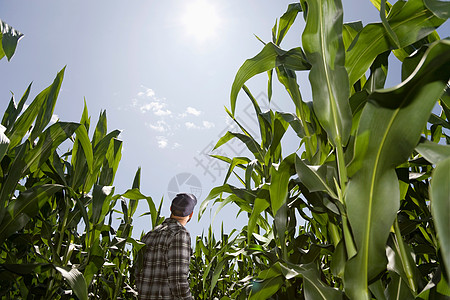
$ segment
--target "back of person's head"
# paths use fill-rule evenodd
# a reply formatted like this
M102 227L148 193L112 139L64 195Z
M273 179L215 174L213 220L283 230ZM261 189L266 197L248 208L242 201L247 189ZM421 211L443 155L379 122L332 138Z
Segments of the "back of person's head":
M193 194L184 193L180 193L175 196L176 197L172 200L171 211L174 216L180 217L184 217L188 216L193 212L194 208L197 203L197 199L196 198Z

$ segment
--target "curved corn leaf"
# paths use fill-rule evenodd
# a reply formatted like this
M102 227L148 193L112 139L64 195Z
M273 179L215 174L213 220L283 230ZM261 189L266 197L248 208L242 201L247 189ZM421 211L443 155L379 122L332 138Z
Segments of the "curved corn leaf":
M217 197L220 196L219 199L222 199L222 193L226 193L235 195L239 198L248 202L253 202L256 195L253 191L251 191L244 189L237 188L229 184L224 184L224 185L217 187L213 188L210 192L209 194L204 201L200 204L198 219L200 219L207 207L209 203L210 202Z
M39 211L42 206L57 192L62 190L63 186L55 184L46 184L34 187L23 192L7 206L5 215L0 225L0 244L12 234L23 228L27 224L31 217L34 217Z
M396 47L396 48L400 48L401 46L398 38L394 31L392 29L389 23L386 18L386 0L381 0L380 5L380 17L382 21L382 24L386 31L388 37L393 43Z
M47 160L54 152L59 145L67 139L72 136L75 131L79 128L80 124L76 123L62 122L57 122L46 129L39 137L39 141L35 147L28 151L24 159L25 163L26 163L22 171L22 176L25 176L28 171L35 172L38 168L40 166L47 161Z
M51 120L56 102L62 83L65 70L65 66L57 75L52 85L40 93L37 97L41 97L43 99L37 101L41 103L36 119L34 126L30 134L30 140L33 141L38 137Z
M254 202L253 209L249 218L247 231L247 235L248 243L250 244L252 234L253 234L256 224L257 220L260 216L260 214L270 206L270 200L269 187L266 183L258 192Z
M250 299L267 299L279 289L280 289L283 282L283 277L288 280L297 277L303 277L305 299L317 300L342 299L342 292L334 288L325 285L321 280L315 263L300 265L301 266L288 263L285 264L277 262L269 269L260 272L258 278L262 279L262 282L253 282L252 293Z
M121 130L114 130L106 135L99 141L94 145L94 141L91 142L94 147L93 152L93 171L91 175L91 173L87 174L87 178L84 185L84 190L89 191L97 180L99 175L100 170L105 160L106 155L108 151L112 139L116 138L120 134Z
M433 14L442 19L448 19L450 15L450 2L446 1L430 0L424 0L424 2L426 6L429 10L433 12Z
M31 82L17 105L15 103L14 98L14 94L12 97L9 104L7 109L4 114L2 120L2 125L6 127L7 128L12 128L13 125L15 121L21 112L25 103L28 98L31 88Z
M433 173L432 177L430 194L431 202L431 210L438 235L438 238L447 274L447 278L449 278L450 272L450 200L450 158L448 158L438 163Z
M102 168L101 175L100 173L99 183L105 185L112 185L114 180L115 174L117 170L121 157L122 141L117 139L112 139L109 146Z
M334 146L346 145L348 139L350 135L352 123L352 119L350 107L348 103L349 93L348 75L344 66L345 60L345 51L342 36L342 27L343 29L342 16L343 12L340 0L331 0L323 1L311 0L306 2L308 3L308 10L306 26L302 36L302 40L305 52L308 59L312 66L309 76L313 97L313 103L317 117L329 136Z
M13 126L7 130L6 134L10 139L10 148L13 148L19 144L24 136L30 129L35 119L36 119L36 123L29 140L34 141L41 133L50 120L52 116L55 102L58 95L64 74L64 67L57 75L52 84L37 95L21 116L15 121Z
M279 66L283 65L287 68L293 70L308 70L310 67L301 48L294 48L288 51L283 50L273 43L270 42L265 45L262 51L252 58L245 61L238 71L233 82L230 96L231 104L231 111L234 116L237 97L240 90L244 85L246 81L256 75L273 69Z
M271 166L270 170L271 180L269 188L270 197L271 205L273 216L276 216L278 210L285 204L289 194L288 186L290 177L295 173L294 165L294 161L297 156L295 153L293 153L282 161L276 169L275 166Z
M255 141L253 137L240 133L235 133L228 131L222 138L221 137L215 146L214 146L213 150L214 150L226 143L235 137L242 141L247 147L249 151L253 153L255 157L256 158L260 161L263 161L263 159L265 155L263 149L260 148L259 144Z
M358 22L346 23L343 26L342 36L345 49L348 50L353 41L358 34L363 28L363 25L361 21L356 21Z
M95 225L102 222L108 212L109 206L108 200L114 191L114 187L112 186L94 185L92 196L92 224Z
M450 157L450 146L448 145L443 145L428 141L429 140L424 140L416 146L415 150L420 154L427 160L433 164L437 164L446 159Z
M88 136L87 128L83 125L84 126L79 126L75 132L76 134L76 139L75 143L79 143L83 150L84 155L86 160L88 169L90 173L92 173L93 167L93 152L92 148L91 143Z
M288 5L288 7L285 13L280 17L279 22L277 28L276 39L273 40L274 43L279 46L281 43L286 34L289 30L296 18L299 12L302 12L302 8L300 4L301 3L293 3Z
M66 268L56 266L55 268L65 279L69 284L78 299L83 300L87 300L88 298L88 291L85 279L82 273L75 268L69 269L71 270L66 270Z
M0 48L0 59L4 57L6 54L6 56L9 62L15 52L16 47L18 42L23 35L23 34L18 31L12 27L10 26L0 19L0 37L1 41Z
M385 244L396 215L400 199L398 181L395 171L396 166L406 161L419 141L421 133L436 102L442 94L449 79L450 61L450 41L443 40L430 46L422 61L412 76L398 86L390 89L382 90L372 93L362 113L355 143L355 155L349 173L353 175L349 182L346 197L347 210L357 249L357 255L349 260L345 269L344 282L350 298L361 299L368 299L367 283L381 272L386 267L386 258L384 254ZM414 122L411 122L411 114L414 114Z
M407 2L399 1L392 7L387 20L390 26L397 37L401 47L405 47L414 43L425 37L431 33L445 21L433 15L431 11L425 7L422 0L411 0ZM375 23L365 26L355 39L347 54L345 64L348 73L350 85L353 85L357 80L363 76L378 55L389 50L397 48L390 41L387 33L382 23Z
M82 185L88 174L92 173L93 155L92 148L87 132L86 128L83 124L77 128L75 141L73 145L71 162L72 166L71 187L76 190L80 186Z
M308 189L311 192L321 191L326 193L335 199L338 199L338 197L332 188L330 188L326 182L326 174L319 175L322 168L314 168L314 166L310 166L306 164L303 160L296 156L295 162L295 166L297 174L300 180Z

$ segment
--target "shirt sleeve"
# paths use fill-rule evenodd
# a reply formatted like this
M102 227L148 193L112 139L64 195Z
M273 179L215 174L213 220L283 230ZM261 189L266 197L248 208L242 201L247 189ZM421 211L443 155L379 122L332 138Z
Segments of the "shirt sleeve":
M174 236L170 244L167 257L168 259L168 279L171 291L175 299L186 300L193 300L190 289L188 279L189 267L191 252L191 243L189 234L187 232L181 231Z

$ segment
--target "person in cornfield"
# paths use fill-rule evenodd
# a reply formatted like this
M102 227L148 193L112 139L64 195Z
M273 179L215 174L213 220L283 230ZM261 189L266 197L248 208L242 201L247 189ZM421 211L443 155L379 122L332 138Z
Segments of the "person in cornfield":
M195 195L184 193L179 193L173 200L171 206L171 216L163 221L163 223L156 227L142 238L142 242L147 245L143 248L139 255L142 262L142 268L136 270L136 284L139 300L152 300L156 299L165 300L193 300L189 285L188 278L190 259L192 254L190 234L185 227L186 223L189 222L193 215L193 211L197 201Z

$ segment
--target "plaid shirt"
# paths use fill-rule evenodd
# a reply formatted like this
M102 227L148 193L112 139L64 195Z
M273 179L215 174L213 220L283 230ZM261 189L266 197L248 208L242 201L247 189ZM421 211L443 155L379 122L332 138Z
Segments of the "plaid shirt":
M136 281L137 289L139 293L138 299L143 300L165 299L170 300L193 300L189 286L188 277L190 258L192 254L190 235L186 228L176 220L171 218L166 218L163 223L145 235L142 240L146 245L143 261L143 269L137 272Z

